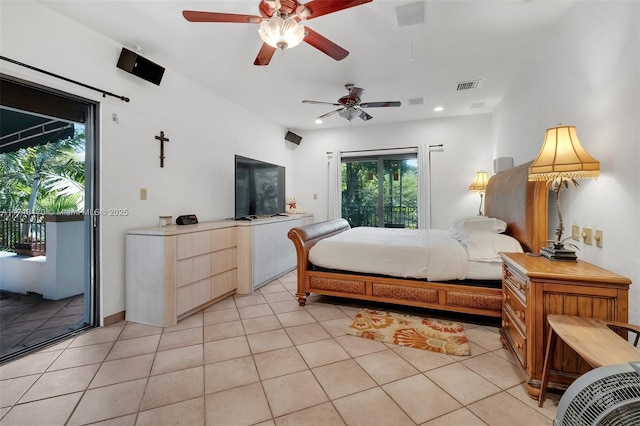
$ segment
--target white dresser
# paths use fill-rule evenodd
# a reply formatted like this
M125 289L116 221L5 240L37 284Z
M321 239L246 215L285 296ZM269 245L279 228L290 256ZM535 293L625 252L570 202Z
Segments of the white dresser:
M238 222L238 294L249 294L258 288L270 282L296 267L296 254L294 245L288 238L288 232L291 228L313 223L313 215L307 214L302 214L283 217L277 217Z
M295 248L287 236L289 229L314 222L312 215L292 215L282 217L262 218L251 221L222 220L191 225L158 227L129 230L126 235L126 320L162 327L173 326L181 319L234 293L249 294L296 267Z
M237 230L235 221L220 221L191 225L148 228L128 231L126 237L126 320L164 327L175 325L178 320L219 300L235 292L237 285Z

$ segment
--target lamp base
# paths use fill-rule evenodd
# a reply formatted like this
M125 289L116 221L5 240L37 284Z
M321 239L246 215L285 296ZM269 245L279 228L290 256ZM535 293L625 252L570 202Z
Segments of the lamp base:
M574 251L565 248L562 243L555 243L550 246L541 248L540 253L544 257L551 260L558 261L577 261L577 256Z

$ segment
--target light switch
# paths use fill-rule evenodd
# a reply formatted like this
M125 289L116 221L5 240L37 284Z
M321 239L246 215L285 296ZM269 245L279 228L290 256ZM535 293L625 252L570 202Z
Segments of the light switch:
M590 228L585 228L587 227L583 228L583 232L582 234L583 240L585 244L592 245L593 243L593 238L592 229Z
M580 241L581 234L580 233L580 226L578 225L572 225L572 239L576 241Z
M140 200L147 200L147 188L140 188Z

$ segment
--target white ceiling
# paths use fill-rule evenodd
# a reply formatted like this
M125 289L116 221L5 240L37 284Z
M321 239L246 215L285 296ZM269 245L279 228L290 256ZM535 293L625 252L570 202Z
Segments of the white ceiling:
M147 58L201 84L286 128L297 130L362 125L491 112L529 61L540 54L541 43L571 5L570 0L456 0L426 1L425 23L399 27L395 7L416 3L416 0L379 0L309 20L304 24L349 51L350 56L337 62L306 43L275 54L267 67L254 66L253 62L262 43L255 24L221 23L189 23L182 17L182 9L258 15L259 0L213 1L173 0L43 0L44 5L88 26L132 50L141 46ZM374 118L367 123L357 118L351 123L335 114L318 126L313 119L336 108L329 105L301 104L303 99L333 102L348 92L344 87L348 82L366 89L362 97L363 102L401 101L403 106L396 108L369 108L365 110ZM478 89L456 91L456 82L483 79ZM424 98L423 105L409 105L409 99ZM433 112L435 106L444 106L443 112Z

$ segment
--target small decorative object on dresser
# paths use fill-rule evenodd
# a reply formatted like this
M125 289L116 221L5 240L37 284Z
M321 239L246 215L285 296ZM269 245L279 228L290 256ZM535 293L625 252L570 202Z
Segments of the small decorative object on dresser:
M542 257L529 256L523 253L500 253L503 260L503 306L501 336L504 344L512 351L527 375L527 390L532 399L538 399L542 377L546 342L548 330L546 317L551 314L568 315L627 323L628 319L628 292L631 281L627 278L584 261L568 262L554 262ZM549 388L566 389L577 377L591 368L575 351L562 342L558 342L555 349L549 379Z

